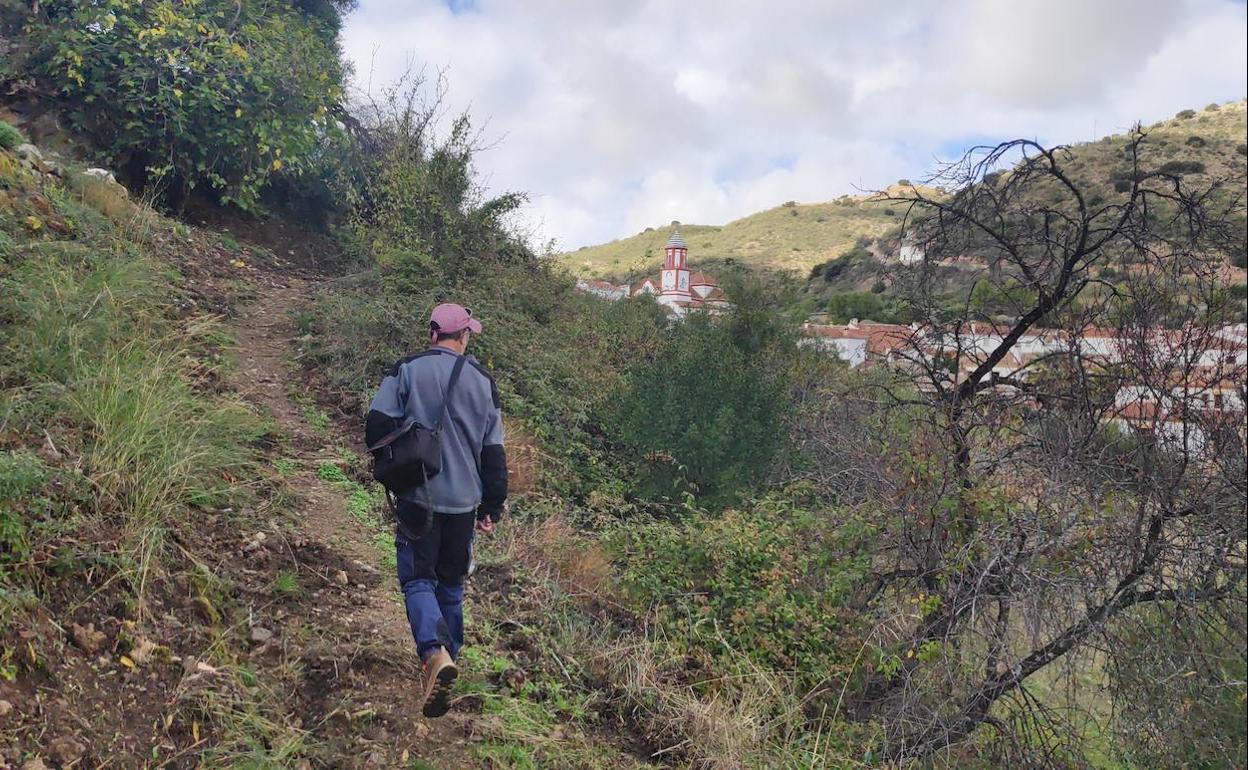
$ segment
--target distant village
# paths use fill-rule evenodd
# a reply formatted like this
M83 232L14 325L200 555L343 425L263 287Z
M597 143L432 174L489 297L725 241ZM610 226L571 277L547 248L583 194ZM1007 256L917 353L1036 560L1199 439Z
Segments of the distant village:
M1193 341L1179 332L1158 329L1144 334L1143 347L1159 361L1180 358L1191 363L1181 381L1174 382L1164 391L1129 382L1121 384L1105 420L1120 427L1156 434L1197 447L1205 442L1202 426L1213 420L1234 420L1242 427L1245 404L1243 374L1248 363L1248 326L1230 325ZM937 358L947 359L954 384L972 373L1001 342L1008 330L983 322L972 322L952 333L948 330L854 320L842 325L807 323L802 326L803 344L833 353L853 368L888 366L902 369L923 367ZM732 305L712 275L690 269L687 245L677 228L666 242L664 262L659 273L629 284L596 279L578 279L579 290L613 301L649 295L675 320L696 309L718 315ZM1141 339L1126 339L1109 329L1084 329L1077 337L1064 330L1034 329L1018 340L1009 354L994 366L990 375L1007 391L1036 374L1043 359L1074 354L1084 361L1108 366L1140 354ZM922 250L904 243L896 259L905 265L923 261Z
M1121 381L1103 420L1121 428L1148 433L1198 451L1205 443L1207 428L1220 423L1244 429L1244 374L1248 359L1248 326L1241 323L1207 331L1150 330L1124 337L1114 330L1088 328L1075 335L1063 329L1033 329L1021 337L1006 356L993 367L989 375L998 389L1025 397L1021 386L1041 372L1043 361L1075 357L1083 364L1108 368L1114 364L1144 358L1149 368L1176 373L1164 386ZM803 344L834 353L853 368L864 369L879 366L916 370L946 360L952 385L962 381L982 364L1010 330L984 322L973 322L952 330L854 320L845 325L803 324Z
M615 284L608 281L596 279L581 279L577 281L577 289L614 301L649 294L671 317L678 318L693 310L704 310L717 314L730 306L728 298L713 277L703 272L692 272L689 265L687 245L678 229L673 231L665 246L664 265L657 276L648 276L634 283Z

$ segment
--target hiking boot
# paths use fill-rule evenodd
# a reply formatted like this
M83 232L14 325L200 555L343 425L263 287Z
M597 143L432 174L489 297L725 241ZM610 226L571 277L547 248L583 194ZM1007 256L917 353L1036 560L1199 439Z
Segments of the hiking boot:
M424 698L422 712L426 718L435 718L443 716L449 709L452 686L458 675L458 671L452 659L443 647L439 647L431 653L424 663L425 669Z

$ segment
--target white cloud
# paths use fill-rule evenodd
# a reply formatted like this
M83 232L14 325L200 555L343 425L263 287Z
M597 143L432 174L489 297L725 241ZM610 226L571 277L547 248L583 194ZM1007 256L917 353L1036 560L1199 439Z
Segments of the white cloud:
M912 0L884 5L855 2L715 0L616 2L609 0L480 0L451 6L438 0L362 0L345 29L343 45L364 85L371 70L374 91L410 66L449 70L451 108L468 109L500 144L479 157L479 167L492 190L525 190L533 197L525 217L540 233L569 249L672 221L720 223L787 200L823 200L904 177L921 178L939 156L968 141L1026 136L1049 142L1079 141L1216 101L1242 98L1248 90L1248 32L1243 4L1226 0L955 0L939 4Z

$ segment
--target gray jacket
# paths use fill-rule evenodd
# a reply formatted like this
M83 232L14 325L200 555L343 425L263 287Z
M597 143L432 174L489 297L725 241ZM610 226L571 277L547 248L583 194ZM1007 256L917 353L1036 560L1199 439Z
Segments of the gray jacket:
M402 497L439 513L455 514L476 512L479 518L489 516L496 520L501 513L507 492L507 474L500 397L492 377L474 358L468 356L450 400L441 440L442 470L427 483ZM409 419L432 429L441 418L446 388L458 354L437 346L397 362L384 379L371 403L366 425L366 440L370 445Z

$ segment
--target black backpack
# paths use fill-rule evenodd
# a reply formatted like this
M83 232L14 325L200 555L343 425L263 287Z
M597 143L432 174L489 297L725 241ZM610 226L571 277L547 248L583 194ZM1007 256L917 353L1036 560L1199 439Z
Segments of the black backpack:
M441 432L449 412L450 398L462 371L466 358L460 355L453 367L443 399L443 405L437 422L431 429L413 420L408 421L367 448L374 458L373 477L394 495L408 493L423 486L441 471Z

